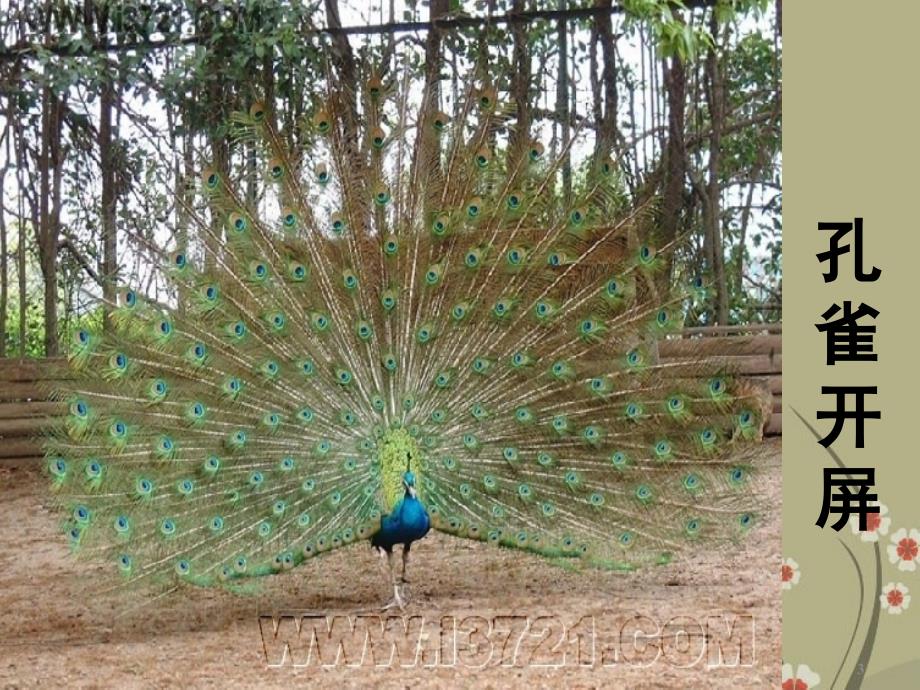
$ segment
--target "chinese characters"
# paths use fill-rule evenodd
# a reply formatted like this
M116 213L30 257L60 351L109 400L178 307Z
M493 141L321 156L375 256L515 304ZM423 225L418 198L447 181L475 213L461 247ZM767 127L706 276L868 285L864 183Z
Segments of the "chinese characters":
M839 363L862 363L879 361L875 349L876 319L881 314L879 310L863 302L854 308L852 300L844 300L841 305L835 302L821 315L822 322L814 325L826 338L826 366L835 366ZM831 514L840 515L830 528L839 531L853 513L858 515L860 530L866 530L866 514L879 512L877 505L869 505L878 499L870 490L875 481L875 468L825 468L823 476L824 486L821 512L816 523L823 528ZM818 442L827 449L837 441L847 422L852 422L854 430L855 447L861 449L865 446L865 420L881 420L881 410L867 408L867 396L877 396L878 386L846 385L821 386L822 395L833 396L834 408L819 410L816 415L818 420L833 419L831 430ZM818 222L818 231L831 231L828 250L816 254L819 263L827 265L823 277L825 283L834 283L840 275L842 256L851 255L854 279L861 283L878 281L882 271L876 266L866 269L863 248L863 219L858 217L852 222Z

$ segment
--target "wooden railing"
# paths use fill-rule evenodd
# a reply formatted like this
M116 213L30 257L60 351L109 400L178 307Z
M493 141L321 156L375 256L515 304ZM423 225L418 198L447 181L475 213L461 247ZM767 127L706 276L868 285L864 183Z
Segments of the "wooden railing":
M702 355L713 361L724 364L726 369L734 374L745 378L757 387L768 401L767 407L769 414L765 421L764 434L770 436L782 435L782 328L780 323L746 326L724 326L689 328L684 330L683 337L665 340L659 344L659 356L664 361Z
M38 436L50 417L63 414L65 407L63 403L49 401L47 391L54 386L54 382L69 377L65 359L0 359L0 459L19 458L38 458L42 456L41 444Z
M663 361L702 354L725 365L726 369L746 378L761 389L765 397L772 401L772 413L765 422L765 435L781 435L782 431L782 348L780 323L766 326L686 329L682 338L669 339L659 344L659 355ZM54 387L54 383L69 377L65 361L61 359L0 359L0 459L36 459L42 456L39 434L49 418L64 413L64 403L49 401L46 391Z

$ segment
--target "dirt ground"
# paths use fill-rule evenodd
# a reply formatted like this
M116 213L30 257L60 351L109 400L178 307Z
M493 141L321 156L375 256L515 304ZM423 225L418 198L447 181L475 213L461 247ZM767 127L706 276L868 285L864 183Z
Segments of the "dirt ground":
M258 592L247 596L193 588L171 597L145 602L121 591L99 593L97 566L73 560L45 507L45 481L33 466L0 466L0 687L285 687L310 684L345 687L535 687L691 688L779 686L781 603L779 582L781 485L779 441L771 440L765 446L763 491L772 511L736 554L702 554L691 561L637 573L571 572L529 556L435 534L415 547L412 600L402 619L378 610L388 593L376 559L366 545L353 546L266 581ZM291 652L280 666L285 639Z

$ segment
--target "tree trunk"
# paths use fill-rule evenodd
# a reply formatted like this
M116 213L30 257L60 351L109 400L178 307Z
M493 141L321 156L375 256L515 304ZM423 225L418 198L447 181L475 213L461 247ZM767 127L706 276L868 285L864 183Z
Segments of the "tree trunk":
M115 98L115 90L113 80L105 76L100 99L100 122L98 132L98 143L100 155L101 179L101 222L103 246L102 270L103 310L103 324L104 332L109 333L111 328L110 313L116 299L117 269L116 201L115 178L115 163L112 127L112 115Z
M600 44L603 67L601 77L601 81L603 85L604 101L603 116L597 121L598 127L596 150L601 153L606 154L614 145L617 139L618 131L617 119L618 115L618 93L616 79L616 58L615 39L613 34L611 15L608 11L596 16L596 28ZM611 0L601 0L599 5L603 7L611 7Z
M511 77L511 95L516 107L516 126L510 130L509 141L509 147L513 155L526 155L526 148L529 142L531 121L530 104L531 72L531 62L527 36L527 28L523 22L514 22L511 27L513 38L513 69ZM513 0L511 10L512 14L522 13L525 9L524 0Z
M58 355L57 282L57 262L61 199L61 168L63 159L61 149L61 138L64 103L46 85L43 89L42 108L42 127L39 160L40 189L39 194L39 221L36 230L38 250L43 279L44 317L44 352L47 357Z
M27 306L26 297L26 236L25 225L26 211L25 195L27 191L25 177L25 172L27 165L26 142L21 120L16 120L14 127L16 135L16 159L17 197L18 244L17 253L18 295L19 318L18 322L19 340L19 356L26 356L26 330L27 326L26 315ZM37 216L35 205L30 204L30 213L33 223L33 227L37 227Z
M167 127L173 152L173 165L174 193L176 200L174 234L177 250L189 255L189 236L188 232L190 220L188 211L194 200L194 168L191 149L193 134L186 125L181 136L176 136L178 109L166 108ZM177 287L177 308L180 314L185 314L187 303L187 290L181 280ZM171 56L167 55L166 59L167 69L169 69Z
M428 32L425 45L426 101L432 107L440 107L440 89L439 82L442 34L438 28L432 27ZM429 21L433 22L448 13L450 4L449 0L431 0L429 11Z
M215 201L210 204L211 216L210 233L205 239L206 250L205 265L209 270L214 268L223 236L224 218L224 212L219 203ZM229 152L226 140L212 131L209 137L209 141L211 153L211 164L223 180L229 180Z
M592 97L591 110L597 135L595 139L595 156L598 156L602 148L599 134L600 130L600 125L603 119L603 98L597 64L599 38L598 33L598 25L600 18L596 17L592 25L588 45L589 82L591 87Z
M334 33L331 40L332 61L338 78L338 83L336 89L330 84L330 96L334 102L329 106L338 113L333 122L333 127L340 128L340 138L342 149L341 163L350 165L361 161L368 178L373 176L373 168L366 158L362 158L362 150L358 124L357 97L359 90L357 65L347 36L342 33ZM324 0L327 26L331 28L342 28L337 0ZM354 203L362 203L352 197L358 195L363 200L370 194L369 190L353 189L354 185L342 185L343 204L347 209ZM381 207L376 206L375 217L378 227L382 227L383 212ZM361 234L369 232L370 228L353 228L354 232ZM333 82L334 78L330 73L329 81Z
M337 68L339 79L344 88L336 89L337 95L345 109L345 117L341 118L343 122L345 141L357 147L357 109L355 96L358 85L357 70L354 56L346 34L336 33L332 37L332 49L333 61ZM324 0L327 25L333 29L342 27L337 0Z
M441 99L440 69L442 57L442 35L440 29L432 26L427 35L425 43L425 82L422 97L422 108L424 112L431 112L441 109ZM434 136L426 129L428 135L415 137L412 156L414 160L427 160L437 145ZM433 22L444 15L449 11L449 0L431 0L429 8L429 21ZM383 223L383 217L379 216L379 222ZM426 213L433 210L427 207ZM437 164L440 169L440 157Z
M568 34L565 19L560 19L558 23L558 52L559 60L557 80L556 109L561 118L561 145L563 152L562 173L563 195L564 203L570 204L572 194L572 180L571 157L568 148L570 137L569 110L568 46ZM559 0L559 10L563 11L567 10L567 0Z
M664 86L667 95L668 113L668 137L664 152L664 185L660 226L662 234L661 243L667 243L677 237L683 200L686 170L685 127L686 77L685 65L679 56L663 60Z
M7 313L8 289L7 235L5 204L0 203L0 358L6 357L6 349L7 333L6 329ZM6 139L6 149L5 164L0 172L0 189L5 189L5 179L11 162L10 147L9 143L12 136L12 128L8 118L4 135Z
M724 97L718 49L718 25L713 14L710 24L713 42L706 59L705 69L706 77L706 96L711 122L708 164L708 179L704 209L704 219L706 223L706 231L705 238L709 245L707 257L710 261L716 293L716 323L723 325L728 323L728 297L721 229L721 189L719 177L719 167L721 155L721 142L724 117Z
M101 77L103 81L100 95L99 124L97 132L97 143L99 151L101 182L101 197L100 220L103 251L100 269L103 297L103 331L108 334L111 330L110 313L116 298L117 270L117 258L115 166L112 114L116 97L115 84L117 73L110 72L107 58L103 56L104 64ZM91 39L95 40L97 34L104 37L108 30L108 6L101 5L94 9L89 1L84 6L84 27ZM69 299L65 302L69 307Z
M208 101L211 107L210 130L208 135L211 157L211 165L225 182L229 181L230 161L229 147L226 138L217 133L224 116L224 98L226 91L223 84L218 80L212 79L208 87ZM210 203L210 213L211 217L210 230L205 239L205 263L206 269L210 270L214 268L223 235L225 212L216 200Z

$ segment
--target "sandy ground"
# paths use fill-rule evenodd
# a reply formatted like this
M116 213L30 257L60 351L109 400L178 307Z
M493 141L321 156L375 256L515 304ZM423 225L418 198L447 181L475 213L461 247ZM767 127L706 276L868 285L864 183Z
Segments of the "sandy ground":
M45 482L33 466L0 466L0 687L285 687L308 684L347 687L611 687L618 688L779 686L781 611L779 579L781 479L779 441L771 440L765 446L763 490L773 511L736 554L703 554L689 562L632 574L570 572L532 557L440 535L431 536L416 546L412 601L403 618L378 609L388 594L375 556L364 544L335 552L284 575L268 578L258 593L246 596L196 589L154 601L139 601L128 592L99 593L96 566L70 559L53 517L44 509ZM286 639L291 653L282 656Z

